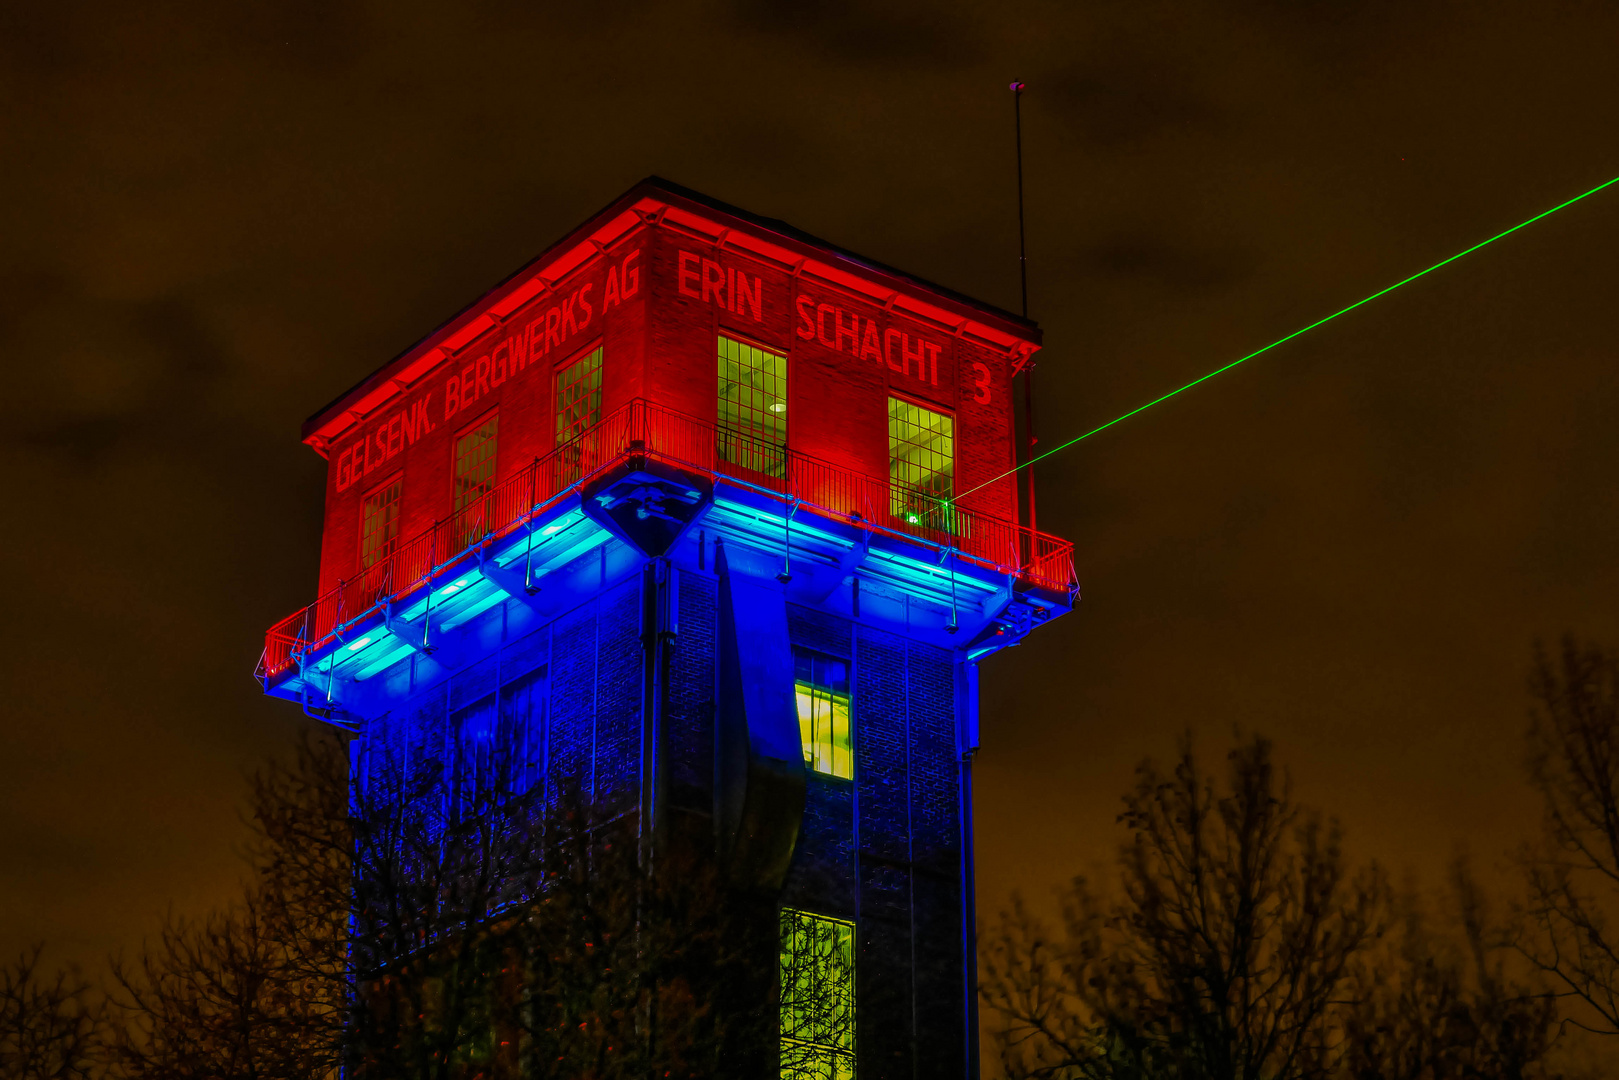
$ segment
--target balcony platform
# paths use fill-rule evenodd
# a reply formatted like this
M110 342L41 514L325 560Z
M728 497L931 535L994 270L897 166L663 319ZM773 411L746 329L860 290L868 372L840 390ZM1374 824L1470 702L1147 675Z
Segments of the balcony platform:
M541 625L636 575L650 558L665 558L684 574L714 574L714 545L723 542L731 572L777 583L789 602L813 606L962 652L972 662L1010 645L1078 600L1069 544L951 508L948 532L888 515L889 486L787 456L779 477L751 475L713 460L713 430L638 401L571 444L508 479L473 508L398 547L389 557L271 629L257 674L267 693L301 702L309 710L341 724L379 713L436 667L451 672L487 654L489 633L512 632L512 623Z

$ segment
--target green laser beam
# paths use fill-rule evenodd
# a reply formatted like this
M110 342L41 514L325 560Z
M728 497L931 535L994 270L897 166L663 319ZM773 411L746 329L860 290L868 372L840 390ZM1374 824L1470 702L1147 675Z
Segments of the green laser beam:
M955 497L956 502L972 493L1024 469L1243 363L1298 337L1307 332L1437 270L1463 257L1619 182L1618 176L1607 181L1403 279L1223 366L1051 449Z

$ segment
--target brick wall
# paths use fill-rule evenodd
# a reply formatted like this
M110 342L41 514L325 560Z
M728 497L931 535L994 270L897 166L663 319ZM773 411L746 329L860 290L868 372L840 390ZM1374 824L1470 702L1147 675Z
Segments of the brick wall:
M789 605L789 632L793 645L853 660L852 701L856 762L853 782L811 775L803 829L783 899L784 904L858 920L857 1045L863 1078L960 1076L964 1061L960 799L955 704L955 669L949 652L807 608Z
M633 804L640 767L641 669L639 583L638 577L612 588L598 598L521 637L505 640L500 608L484 616L495 639L487 656L428 685L419 686L405 703L371 722L366 733L367 754L405 756L414 762L429 757L447 761L452 745L451 716L541 676L544 684L523 699L531 714L530 746L544 761L535 761L552 791L575 783L586 795L618 793Z
M670 806L676 814L710 818L713 805L715 665L717 597L717 581L708 573L685 570L678 575L678 633L669 661L669 693L664 722Z
M960 797L955 706L957 673L950 653L813 609L788 605L791 644L850 661L856 773L852 781L810 774L801 833L782 903L857 921L857 1039L862 1075L866 1079L960 1076L964 1062ZM539 677L545 683L532 695L540 732L531 737L552 790L573 781L602 796L617 791L633 802L640 763L641 654L641 579L637 574L594 600L521 637L507 640L498 609L489 616L490 655L417 691L408 702L373 723L367 742L445 760L451 715ZM670 658L665 736L671 807L684 828L706 835L712 804L716 582L707 572L685 571L678 576L678 633Z
M358 572L362 498L397 475L404 479L398 538L404 541L450 515L454 440L498 408L500 418L495 465L497 483L555 448L554 380L557 370L599 345L603 348L604 412L641 391L641 362L647 337L646 298L650 291L644 272L631 300L604 306L607 274L646 242L646 232L638 231L587 262L462 349L330 448L319 588L322 592ZM546 312L587 287L592 316L554 345L541 336L542 345L517 374L496 376L490 359L515 337L527 341L527 329L538 319L543 332ZM445 379L466 372L479 391L468 407L449 412ZM406 444L396 421L401 412L417 418L413 409L424 400L427 428ZM368 460L381 463L349 483L355 446L372 451ZM569 305L582 318L582 306Z

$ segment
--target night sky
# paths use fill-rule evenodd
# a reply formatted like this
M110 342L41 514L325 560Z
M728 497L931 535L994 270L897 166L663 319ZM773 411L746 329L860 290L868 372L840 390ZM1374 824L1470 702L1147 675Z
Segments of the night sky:
M1608 4L1310 3L872 4L456 5L318 3L0 5L0 472L5 478L0 670L0 950L39 939L86 963L229 895L239 874L244 773L307 724L292 705L262 698L251 676L266 625L314 598L324 462L298 441L299 422L649 173L660 175L995 304L1018 305L1010 79L1023 78L1032 315L1045 327L1038 416L1048 445L1108 419L1619 172L1618 8ZM1186 728L1219 753L1234 726L1274 735L1301 797L1342 816L1355 851L1433 879L1459 843L1488 870L1535 822L1519 767L1531 642L1569 632L1619 645L1615 305L1619 186L1059 455L1039 470L1041 527L1075 541L1084 599L1074 613L987 664L978 796L980 906L991 912L1014 886L1038 894L1113 851L1118 798L1142 754L1167 754Z

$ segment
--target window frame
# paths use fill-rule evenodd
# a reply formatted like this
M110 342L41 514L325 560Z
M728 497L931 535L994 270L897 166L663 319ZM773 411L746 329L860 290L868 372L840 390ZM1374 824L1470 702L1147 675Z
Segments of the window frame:
M513 779L519 794L527 794L545 783L550 761L550 663L544 662L499 684L496 711L496 723L503 736L509 739L520 759L514 758ZM526 697L527 709L520 716L515 709L519 697Z
M848 783L853 783L857 759L853 660L807 647L793 646L795 716L800 724L801 747L804 753L806 771L818 777ZM832 711L831 733L825 744L832 767L829 771L817 768L814 761L819 743L813 738L814 728L810 728L811 739L804 739L806 719L800 710L800 686L809 686L812 711L818 690L824 695ZM830 685L799 679L798 672L800 657L812 661L819 659L843 665L845 672L845 687L840 691ZM836 712L839 695L842 699L845 729L844 752L847 756L847 775L836 771L839 746L837 739Z
M469 503L463 501L458 486L462 476L458 471L461 454L460 448L463 441L493 419L497 425L493 438L494 449L487 459L490 468L487 484L476 498L480 500L486 499L498 487L499 477L498 467L501 442L498 429L499 405L487 409L475 419L455 431L450 440L450 477L451 483L450 520L456 523L458 551L463 550L490 531L487 527L474 534L466 530L466 523L457 521Z
M790 419L792 413L790 397L792 360L790 351L766 344L749 336L720 327L715 330L715 381L713 395L715 406L715 461L758 475L784 481L787 473L792 425ZM780 411L769 409L766 419L773 423L779 418L780 440L765 437L767 428L755 425L750 431L744 424L727 421L722 407L727 401L723 394L723 364L727 361L721 344L726 341L780 360L780 395L771 395L782 407ZM743 451L732 457L727 445L728 431ZM780 456L775 460L768 460L772 454Z
M550 384L553 444L554 450L578 439L601 423L605 413L606 400L605 389L605 351L603 342L598 339L588 345L573 352L553 363L550 375ZM588 359L592 354L601 354L594 369L597 381L593 392L598 396L594 422L587 424L566 439L562 438L560 427L562 414L560 378L564 372Z
M889 388L886 395L885 424L890 425L885 433L888 441L888 458L887 481L889 489L888 514L891 519L915 528L954 532L953 516L946 505L953 505L958 478L956 468L958 460L959 412ZM892 431L893 413L892 405L895 401L947 419L950 424L951 453L949 457L950 473L949 493L942 495L934 495L915 485L900 485L895 476L894 436ZM918 516L922 519L914 522L904 520L902 491L922 494L934 499L937 505L930 511Z
M779 909L778 984L778 1073L784 1077L823 1078L827 1080L854 1080L858 1065L858 924L853 920L784 905ZM824 1032L804 1031L806 1025L818 1026L815 1018L791 1017L792 1003L786 983L789 962L796 966L799 952L787 948L789 941L797 943L799 928L819 924L842 928L846 935L834 944L847 968L835 974L834 992L844 998L829 1005L815 1004L809 1007L815 1011L826 1009L845 1015L838 1017L832 1043L813 1037ZM813 988L825 975L812 970L809 980ZM803 1060L788 1060L792 1049L796 1049Z
M359 542L359 569L364 572L392 557L397 551L401 529L404 487L402 469L361 494L358 532ZM397 484L400 492L394 502L393 535L387 539L392 544L387 552L367 562L366 543L369 537L366 531L368 505L374 497Z

